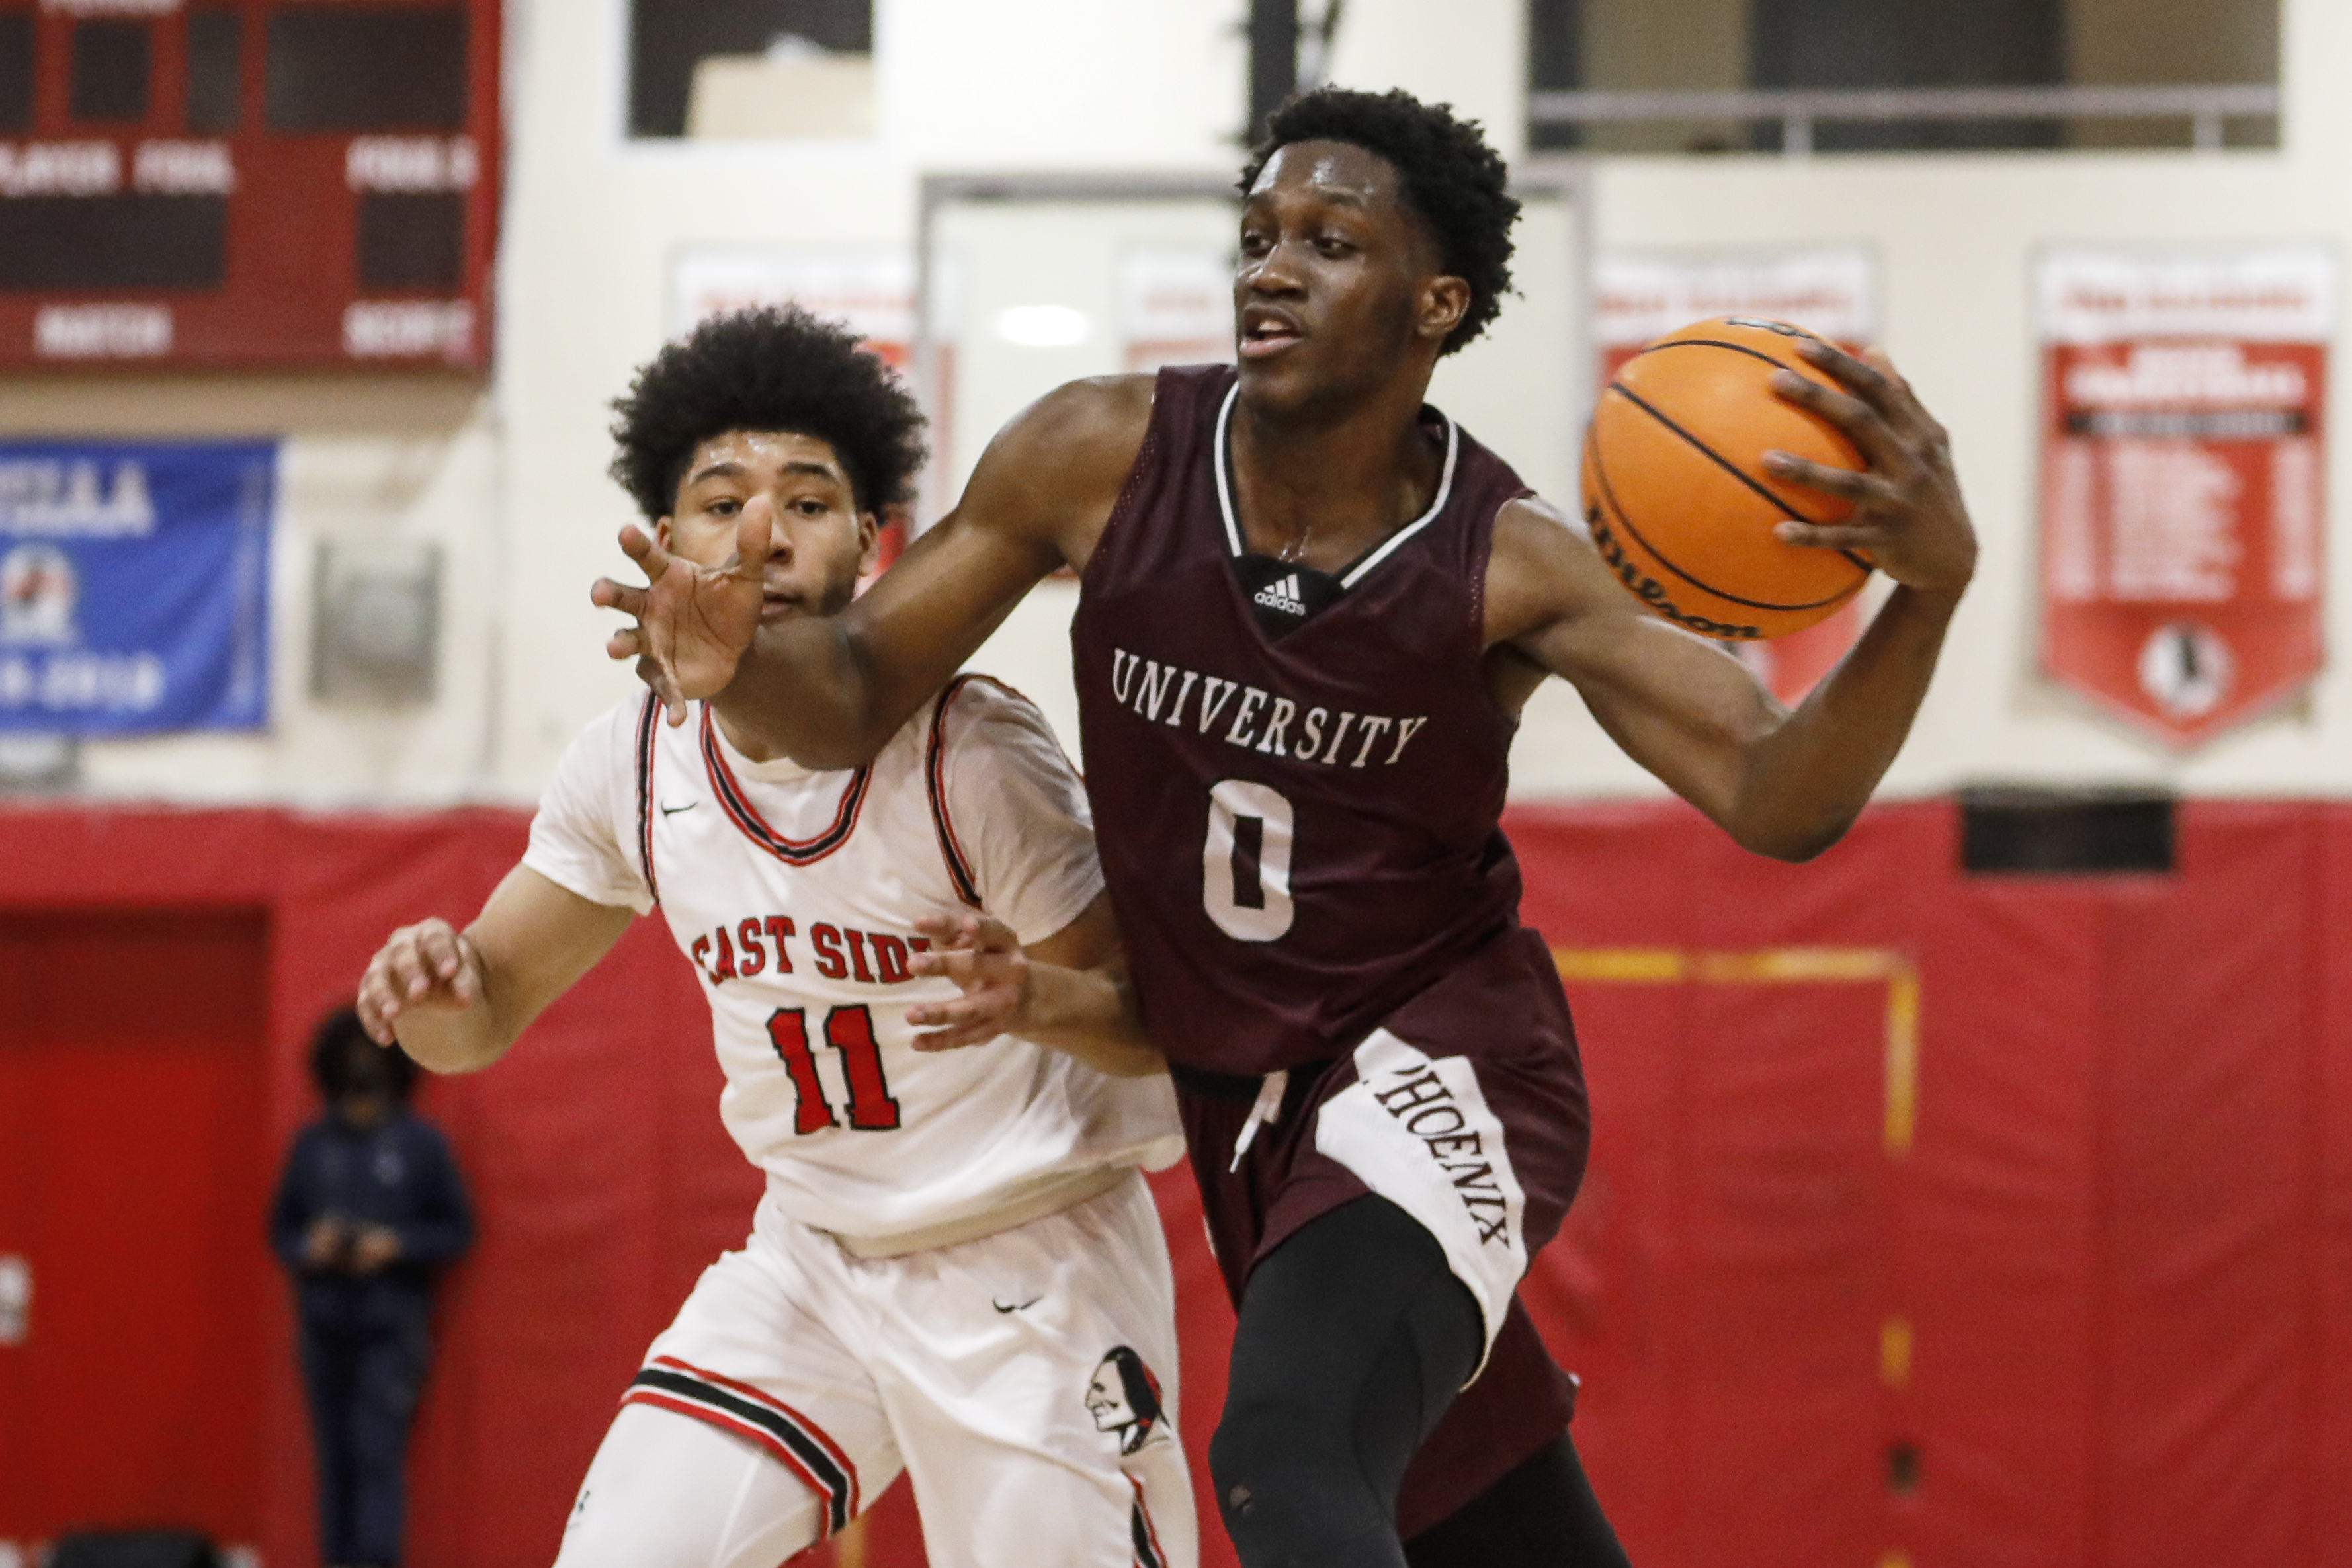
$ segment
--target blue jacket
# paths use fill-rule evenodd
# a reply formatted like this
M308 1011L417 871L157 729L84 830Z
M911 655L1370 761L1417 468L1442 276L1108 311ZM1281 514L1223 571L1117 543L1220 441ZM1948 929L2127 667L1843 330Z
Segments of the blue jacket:
M472 1223L465 1189L446 1140L435 1126L396 1106L376 1128L362 1133L330 1114L302 1128L289 1151L272 1207L269 1233L273 1249L296 1277L299 1306L304 1319L316 1327L391 1328L423 1312L435 1269L458 1256L471 1241ZM315 1218L329 1214L391 1228L400 1239L400 1259L376 1274L363 1278L330 1270L310 1271L304 1260L305 1235Z

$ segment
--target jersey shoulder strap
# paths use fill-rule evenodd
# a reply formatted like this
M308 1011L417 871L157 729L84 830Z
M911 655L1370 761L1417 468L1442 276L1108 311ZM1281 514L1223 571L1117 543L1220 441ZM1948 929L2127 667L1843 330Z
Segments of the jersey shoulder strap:
M641 872L655 905L660 904L660 894L655 867L653 825L654 801L654 761L659 731L661 706L658 697L649 691L644 699L637 723L635 749L635 764L636 840Z
M929 811L945 866L959 901L975 910L983 908L975 866L957 834L946 790L947 718L960 694L972 683L989 677L967 673L950 681L936 699L927 738L923 774Z

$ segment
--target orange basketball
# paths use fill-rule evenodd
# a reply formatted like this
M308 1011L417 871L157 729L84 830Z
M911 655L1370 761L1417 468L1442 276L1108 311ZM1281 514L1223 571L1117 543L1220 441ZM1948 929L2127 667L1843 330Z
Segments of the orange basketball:
M1841 522L1852 510L1845 501L1788 484L1764 468L1762 455L1776 448L1830 465L1861 470L1864 462L1841 430L1774 394L1768 381L1780 368L1830 385L1835 383L1795 353L1797 340L1814 335L1783 322L1733 316L1699 322L1651 343L1627 362L1602 393L1585 442L1582 483L1585 515L1595 543L1620 580L1655 612L1695 632L1728 641L1769 640L1822 621L1860 590L1872 567L1864 554L1790 545L1773 537L1774 527L1787 518L1823 524Z

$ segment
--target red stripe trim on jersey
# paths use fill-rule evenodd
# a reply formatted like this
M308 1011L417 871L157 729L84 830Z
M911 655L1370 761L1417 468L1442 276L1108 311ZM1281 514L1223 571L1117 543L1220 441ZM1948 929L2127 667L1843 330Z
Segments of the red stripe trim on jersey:
M737 1418L702 1404L633 1386L623 1396L622 1405L641 1404L688 1416L751 1442L786 1468L825 1504L820 1512L818 1540L827 1539L845 1526L838 1500L824 1483L783 1442L757 1424Z
M759 813L730 770L721 751L708 705L703 709L701 747L711 784L726 813L751 841L787 864L804 866L824 859L843 846L854 831L870 781L871 767L860 767L850 775L833 824L817 835L805 841L794 841L776 831Z
M751 1441L788 1469L824 1502L822 1534L839 1531L858 1511L858 1485L855 1468L821 1427L768 1396L664 1357L661 1364L642 1368L625 1392L621 1404L645 1404L696 1418Z
M665 1354L653 1358L652 1364L673 1369L758 1403L793 1422L826 1452L849 1480L853 1511L857 1499L857 1480L855 1464L828 1433L811 1418L757 1387Z
M653 773L660 709L659 698L648 692L641 710L636 737L636 776L638 839L641 870L655 904L660 904L653 848Z
M1167 1560L1150 1517L1144 1489L1140 1480L1129 1473L1127 1478L1134 1493L1134 1504L1131 1521L1134 1568L1166 1568Z
M973 909L982 908L982 895L970 862L956 832L948 804L944 774L946 753L945 722L950 706L965 686L974 680L991 680L983 675L965 674L951 681L942 691L935 706L928 743L925 775L929 805L945 864L959 899Z

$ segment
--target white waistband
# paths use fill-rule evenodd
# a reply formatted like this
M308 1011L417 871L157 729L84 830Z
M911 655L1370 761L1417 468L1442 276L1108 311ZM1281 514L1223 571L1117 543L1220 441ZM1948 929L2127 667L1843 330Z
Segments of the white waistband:
M1055 1214L1112 1190L1135 1174L1135 1166L1120 1165L1054 1172L1015 1189L1004 1201L983 1211L934 1226L879 1238L862 1238L824 1231L851 1256L866 1260L890 1258L971 1241Z

